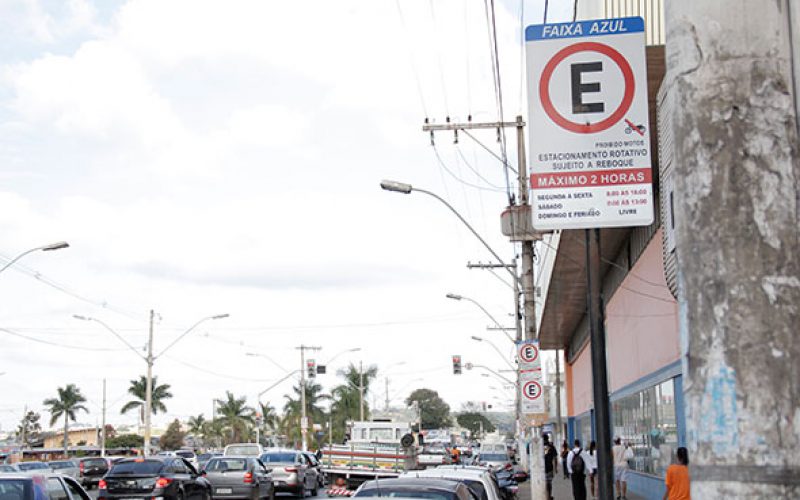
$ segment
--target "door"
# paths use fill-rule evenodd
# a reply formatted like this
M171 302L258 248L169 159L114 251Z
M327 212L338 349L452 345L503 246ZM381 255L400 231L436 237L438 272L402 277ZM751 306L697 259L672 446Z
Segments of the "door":
M198 485L197 479L197 475L186 461L181 458L177 458L172 461L170 468L174 481L178 482L182 487L186 500L200 500L201 496L201 492Z

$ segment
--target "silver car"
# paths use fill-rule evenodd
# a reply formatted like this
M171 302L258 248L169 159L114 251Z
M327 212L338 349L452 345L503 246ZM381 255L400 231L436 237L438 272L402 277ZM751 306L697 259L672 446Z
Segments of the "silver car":
M213 499L231 498L255 500L264 499L273 500L275 491L273 483L268 471L258 458L242 456L226 456L211 458L204 468L203 473L211 485Z
M307 492L311 491L311 496L317 496L319 486L315 470L309 466L308 460L301 452L294 450L272 450L261 455L260 459L267 469L271 469L271 475L276 492L292 492L300 498L305 498Z
M25 474L33 474L35 473L44 474L52 472L48 466L48 465L43 462L37 461L29 461L27 462L19 462L13 465L19 471Z
M80 472L79 465L75 462L71 460L61 460L57 461L53 461L46 463L52 471L61 474L77 479L81 478L80 477Z

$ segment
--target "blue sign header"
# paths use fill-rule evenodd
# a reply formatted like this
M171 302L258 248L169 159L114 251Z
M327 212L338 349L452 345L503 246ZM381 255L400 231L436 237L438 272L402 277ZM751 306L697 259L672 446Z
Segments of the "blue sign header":
M569 23L559 23L528 26L525 31L525 41L568 38L591 37L606 35L614 35L644 31L644 20L640 17L629 17L625 18L594 20Z

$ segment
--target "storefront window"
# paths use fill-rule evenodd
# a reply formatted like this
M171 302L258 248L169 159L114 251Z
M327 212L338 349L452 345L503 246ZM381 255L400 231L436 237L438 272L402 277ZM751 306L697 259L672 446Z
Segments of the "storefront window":
M612 402L612 417L614 438L619 437L624 443L628 443L634 450L634 458L629 461L630 469L649 474L663 476L668 465L672 462L677 445L677 427L675 414L674 389L674 379L662 383L630 396Z

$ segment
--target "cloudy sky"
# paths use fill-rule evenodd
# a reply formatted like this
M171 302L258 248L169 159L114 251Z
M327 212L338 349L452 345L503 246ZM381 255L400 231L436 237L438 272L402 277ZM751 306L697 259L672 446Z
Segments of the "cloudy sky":
M136 415L118 415L130 380L145 372L145 363L99 324L74 320L72 314L92 316L108 324L143 354L150 308L156 311L155 349L157 353L200 318L226 312L231 318L204 323L155 362L155 373L176 395L154 423L211 412L212 400L228 390L250 399L301 364L296 345L322 346L314 356L320 363L349 348L363 349L336 357L331 372L351 362L378 365L382 377L374 398L384 404L384 375L390 378L389 396L396 405L416 386L437 389L456 409L465 401L491 401L497 382L473 371L457 378L450 373L450 354L498 369L504 364L492 348L469 339L482 334L507 353L510 345L473 304L445 299L449 291L473 297L510 326L511 290L497 277L465 265L492 258L445 207L423 194L404 195L380 191L380 179L395 179L433 190L453 204L506 259L515 251L500 234L499 213L507 203L502 165L467 136L437 135L435 148L421 128L423 120L497 119L484 3L477 0L166 1L4 0L0 3L0 264L30 248L60 240L69 241L70 249L32 253L0 275L0 424L5 431L17 425L25 407L39 411L58 386L75 382L89 399L90 414L80 416L81 423L99 423L103 377L107 380L110 423L136 423ZM496 2L503 100L507 119L524 111L521 72L521 25L541 22L544 1L505 1ZM550 1L550 20L567 19L572 1ZM262 396L282 408L289 381ZM475 134L484 145L499 153L493 130ZM337 382L333 373L317 379L328 388Z

